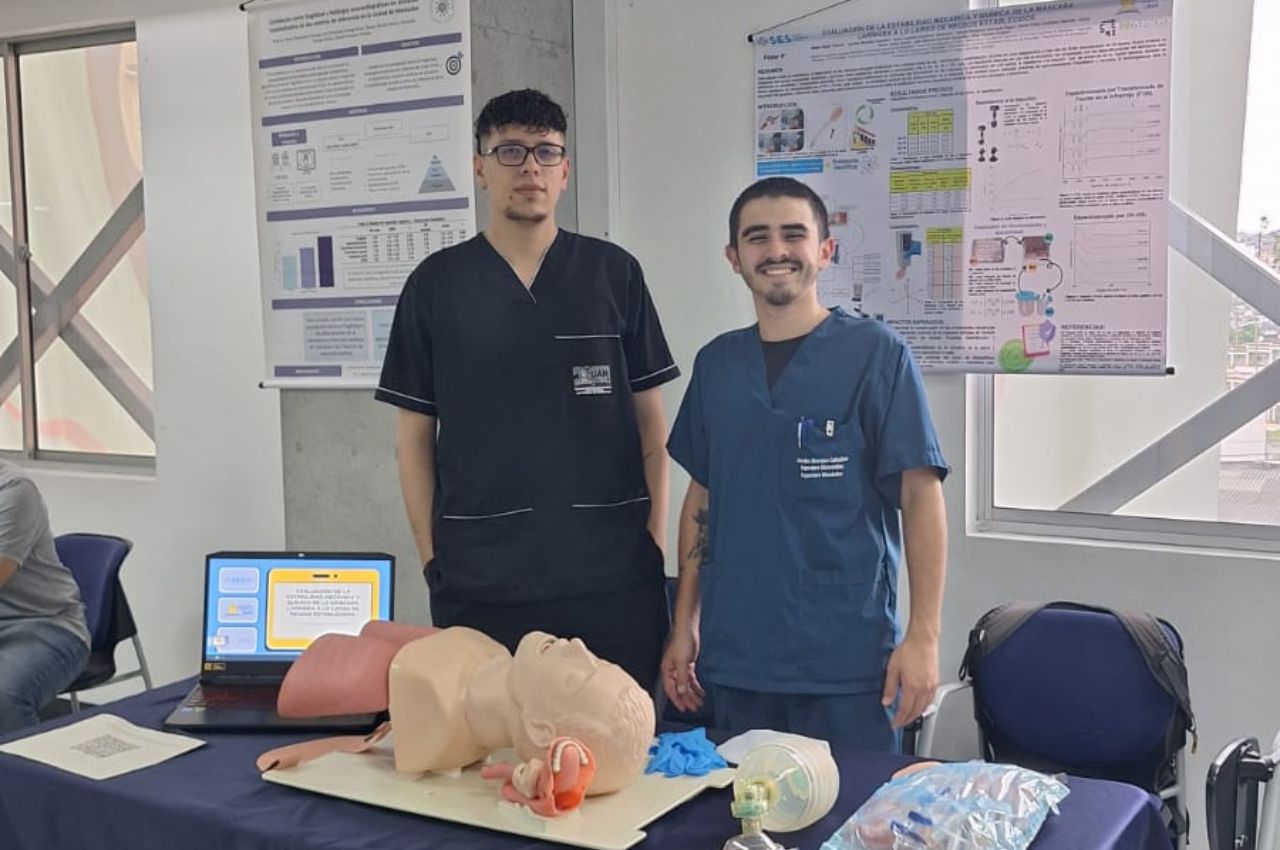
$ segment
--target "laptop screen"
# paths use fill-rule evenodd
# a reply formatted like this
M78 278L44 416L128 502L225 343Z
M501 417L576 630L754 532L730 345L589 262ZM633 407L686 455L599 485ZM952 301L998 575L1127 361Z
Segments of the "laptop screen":
M387 554L256 553L223 552L207 556L202 672L218 674L282 673L316 637L326 633L357 634L369 620L391 620L395 558Z

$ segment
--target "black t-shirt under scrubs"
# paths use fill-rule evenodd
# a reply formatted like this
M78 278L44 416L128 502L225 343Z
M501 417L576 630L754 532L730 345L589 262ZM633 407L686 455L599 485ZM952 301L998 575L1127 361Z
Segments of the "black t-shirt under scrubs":
M662 579L662 556L646 529L650 508L632 395L678 377L637 260L614 244L561 230L547 251L534 282L528 289L483 235L427 257L410 276L398 303L376 399L438 418L434 531L435 556L427 571L434 605L438 600L489 605L517 605L611 592Z

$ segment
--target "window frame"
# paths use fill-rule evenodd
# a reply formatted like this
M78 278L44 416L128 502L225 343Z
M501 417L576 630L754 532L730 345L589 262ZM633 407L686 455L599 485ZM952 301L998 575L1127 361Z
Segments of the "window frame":
M974 536L1014 536L1139 545L1158 545L1182 548L1240 550L1280 556L1280 526L1245 523L1004 507L994 505L995 442L994 375L968 375L967 396L970 410L972 461L970 473L972 485L969 533ZM1053 376L1037 376L1050 381Z
M39 442L35 376L37 360L34 345L33 303L30 241L22 108L20 60L23 56L137 41L136 28L131 24L20 38L0 38L0 64L4 67L5 111L0 117L7 129L0 143L7 145L12 206L10 220L14 249L14 283L17 297L17 340L19 347L19 384L22 407L22 450L0 450L0 457L33 461L54 461L60 464L115 467L127 471L155 470L158 445L152 455L68 451L40 448ZM144 398L150 422L140 424L154 443L156 437L152 396ZM141 179L137 187L140 195L143 183ZM76 307L74 315L79 315L81 305Z
M1003 507L995 504L995 422L994 375L968 375L967 387L970 459L969 532L975 535L1012 535L1221 550L1243 550L1262 555L1280 555L1280 525L1166 518L1077 511ZM1245 252L1233 239L1172 199L1169 203L1169 246L1263 315L1280 317L1280 276ZM1203 437L1205 416L1229 420L1239 412L1231 410L1229 396L1239 393L1237 400L1255 390L1245 386L1264 373L1258 372L1173 429L1181 432L1178 444ZM1145 492L1177 470L1181 464L1137 492ZM1052 381L1052 375L1017 377ZM1280 403L1279 397L1260 412L1265 413ZM1091 491L1115 471L1086 488ZM1118 466L1117 471L1133 461L1137 453ZM1172 431L1158 439L1162 443L1171 437ZM1139 454L1149 452L1154 444L1139 450ZM1245 423L1236 421L1233 431ZM1265 369L1280 369L1279 363Z

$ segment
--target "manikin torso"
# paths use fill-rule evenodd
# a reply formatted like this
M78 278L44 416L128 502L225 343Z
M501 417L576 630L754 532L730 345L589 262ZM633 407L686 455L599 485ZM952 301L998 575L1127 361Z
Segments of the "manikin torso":
M392 659L389 674L389 708L395 733L395 762L397 770L407 772L461 768L477 761L493 750L512 745L510 740L502 741L504 729L500 723L481 721L473 731L467 709L469 684L481 667L509 667L512 657L501 644L472 629L458 627L442 630L437 634L408 643Z

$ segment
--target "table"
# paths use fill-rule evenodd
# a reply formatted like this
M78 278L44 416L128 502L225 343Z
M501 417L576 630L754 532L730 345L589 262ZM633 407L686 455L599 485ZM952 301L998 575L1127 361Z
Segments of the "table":
M221 733L204 735L207 746L157 766L98 783L13 756L0 753L0 849L19 850L295 850L546 850L556 845L418 817L285 788L261 780L254 765L256 755L270 748L304 739L309 735ZM1135 787L1097 780L1071 779L1071 793L1046 824L1031 850L1169 850L1170 844L1153 797ZM739 828L729 813L730 790L709 791L649 826L643 849L718 850ZM912 760L903 756L835 750L841 773L840 795L833 812L813 827L798 833L774 835L784 846L815 850L893 771ZM156 728L191 687L186 680L98 708L145 727ZM74 723L72 717L50 721L43 729Z

